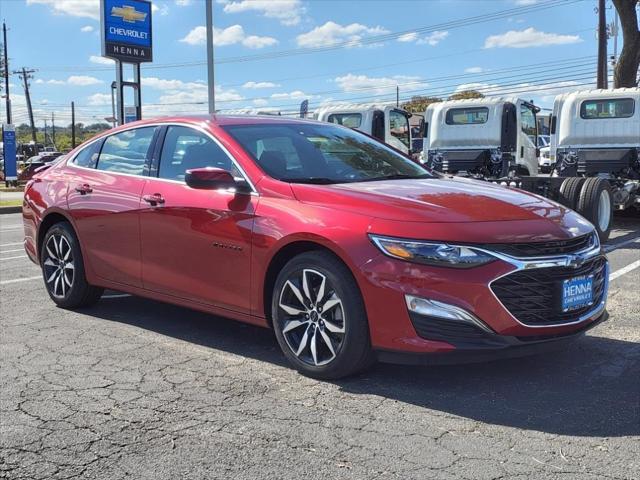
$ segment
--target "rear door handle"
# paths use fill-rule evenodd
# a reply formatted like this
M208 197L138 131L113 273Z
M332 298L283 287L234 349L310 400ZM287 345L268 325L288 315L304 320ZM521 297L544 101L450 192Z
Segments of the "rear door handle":
M75 191L81 194L82 195L90 193L93 191L90 185L88 184L82 184L75 187Z
M147 195L143 195L143 200L148 203L152 206L160 205L165 203L165 199L163 197L160 193L154 193L156 194Z

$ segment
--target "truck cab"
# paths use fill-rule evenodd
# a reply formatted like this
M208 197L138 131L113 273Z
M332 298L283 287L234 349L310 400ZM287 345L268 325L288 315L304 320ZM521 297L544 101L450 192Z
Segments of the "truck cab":
M558 176L597 177L606 179L611 186L612 198L615 208L621 210L634 206L640 209L640 88L619 88L621 89L577 91L556 96L550 125L551 137L550 157L555 160L555 168L553 174Z
M388 105L378 105L347 104L343 105L336 105L323 107L317 110L316 115L317 120L338 124L361 131L407 154L416 153L412 148L413 142L412 130L409 120L412 114L403 109Z
M538 137L537 116L540 109L531 103L519 98L504 97L446 101L435 103L428 106L425 113L424 161L430 168L447 173L464 175L476 178L500 178L508 175L533 176L538 174L538 148L534 141Z

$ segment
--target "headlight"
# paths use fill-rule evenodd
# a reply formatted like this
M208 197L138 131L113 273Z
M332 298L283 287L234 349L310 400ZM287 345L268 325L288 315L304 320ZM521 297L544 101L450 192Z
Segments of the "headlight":
M371 240L385 255L407 261L429 265L456 268L470 268L488 263L496 259L491 255L472 247L463 246L444 243L417 241L370 235Z

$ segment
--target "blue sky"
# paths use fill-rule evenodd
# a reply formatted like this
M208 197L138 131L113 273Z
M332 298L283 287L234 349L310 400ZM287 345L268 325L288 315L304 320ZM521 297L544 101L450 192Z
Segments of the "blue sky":
M549 107L555 93L592 82L595 75L595 0L416 0L412 1L318 0L217 0L213 19L217 30L215 39L217 106L221 110L249 108L295 110L302 99L309 99L312 107L328 102L393 100L397 84L403 99L415 94L442 96L473 86L488 94L515 93ZM60 123L69 123L69 103L75 100L80 121L95 122L110 114L110 83L115 79L112 63L100 57L99 16L98 0L0 0L0 17L5 19L9 28L10 69L15 70L23 66L37 70L31 83L33 103L39 125L54 112ZM206 112L206 47L204 41L204 0L158 0L153 2L154 62L143 67L143 115L147 117L185 111ZM27 122L23 91L18 76L11 77L14 123ZM491 21L486 15L512 10ZM288 52L275 58L260 58L256 55L268 56L281 52Z

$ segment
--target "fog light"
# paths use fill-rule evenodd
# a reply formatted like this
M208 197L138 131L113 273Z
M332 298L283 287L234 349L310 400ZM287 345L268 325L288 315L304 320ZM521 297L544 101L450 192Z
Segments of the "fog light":
M410 295L405 295L406 304L409 311L421 315L455 321L468 323L476 326L489 333L494 333L486 324L469 312L459 307L435 300L418 297Z

